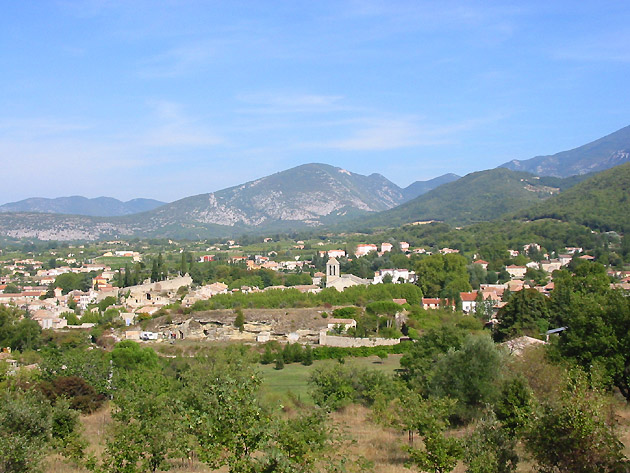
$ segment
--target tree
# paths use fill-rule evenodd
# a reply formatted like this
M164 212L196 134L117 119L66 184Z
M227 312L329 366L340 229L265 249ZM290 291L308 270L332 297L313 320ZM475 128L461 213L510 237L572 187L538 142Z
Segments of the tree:
M195 421L185 423L187 427L185 434L195 441L198 458L214 469L227 464L231 471L252 471L239 469L253 460L252 456L259 450L266 440L270 421L269 416L259 404L257 395L260 384L260 379L248 364L232 352L228 352L225 356L198 360L182 376L183 385L180 389L180 396L185 418Z
M77 459L83 456L83 445L77 433L78 419L76 413L69 411L68 406L62 402L53 407L40 395L33 391L26 392L16 389L10 391L5 388L0 394L0 471L10 473L26 473L39 471L39 465L45 454L54 449L67 456L73 457ZM75 448L70 448L72 443Z
M630 299L618 291L606 291L604 295L599 296L595 294L585 295L575 294L561 321L568 327L558 340L557 351L560 355L574 361L588 371L599 370L605 384L617 386L626 399L630 400Z
M418 284L421 288L423 294L427 297L451 297L456 293L469 291L472 289L469 282L469 276L466 267L467 262L465 257L457 254L436 254L423 258L416 266L416 272L418 279Z
M182 423L176 420L178 415L175 391L170 381L158 371L140 369L133 372L125 371L119 372L116 382L117 387L113 401L114 405L112 416L115 422L107 442L102 469L106 472L117 473L123 471L127 473L153 472L168 468L167 458L177 456Z
M355 392L352 382L351 376L348 368L341 364L337 364L326 366L319 366L314 369L309 378L309 383L311 387L311 395L316 404L321 407L328 410L336 410L352 402L354 398Z
M7 294L17 294L21 293L21 289L15 284L14 283L10 283L8 284L7 284L3 292Z
M507 432L490 412L487 417L478 422L474 431L464 440L464 463L468 466L467 473L510 473L515 471L519 460L516 450L516 439Z
M280 352L276 354L275 363L275 368L276 370L280 370L284 369L284 358L283 353Z
M501 373L501 354L489 337L484 335L478 336L469 335L465 340L461 348L457 350L451 350L440 358L435 366L430 380L429 391L434 395L442 397L447 396L458 401L457 408L460 418L466 418L483 408L486 404L491 403L498 397L498 384Z
M306 366L309 366L313 364L313 351L310 346L311 345L305 345L304 350L302 357L302 364Z
M623 454L623 444L619 441L610 419L606 414L607 409L605 397L596 390L589 389L586 376L578 371L574 371L571 375L566 387L559 401L545 404L541 412L534 420L526 437L526 447L538 463L540 471L544 473L591 473L600 472L611 473L628 471L630 464Z
M156 368L159 363L158 357L155 351L149 347L143 347L136 342L129 340L125 340L118 343L111 352L111 358L115 368L127 370Z
M419 339L410 347L408 352L404 354L400 362L401 367L406 369L402 376L407 382L411 386L422 391L426 391L430 374L434 367L440 355L449 351L449 349L459 349L464 341L465 335L464 330L447 325L445 325L438 329L432 329Z
M244 331L245 318L244 317L243 311L239 308L236 312L236 317L234 322L234 326L238 328L240 332Z
M500 309L497 316L499 322L494 328L493 336L496 341L501 342L522 335L526 335L538 337L548 329L550 316L546 297L534 289L524 289L513 294L509 300L506 306Z

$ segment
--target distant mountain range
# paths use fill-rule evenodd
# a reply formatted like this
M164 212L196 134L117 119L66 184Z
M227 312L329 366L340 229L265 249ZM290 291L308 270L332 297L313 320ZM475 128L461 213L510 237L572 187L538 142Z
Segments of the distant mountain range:
M197 195L166 204L146 212L114 218L41 214L26 212L0 214L0 232L10 236L45 239L94 239L102 237L151 236L164 236L194 238L231 235L255 230L264 231L284 231L333 223L392 208L445 181L456 179L456 175L448 175L425 182L418 181L403 189L379 174L365 176L325 164L307 164L213 193Z
M462 178L450 173L428 181L418 181L403 189L379 174L365 176L325 164L307 164L220 191L188 197L168 204L152 201L153 209L130 214L136 207L126 205L142 199L125 203L127 216L117 209L118 216L104 216L104 204L98 211L97 199L65 198L75 203L63 203L63 199L32 199L0 207L0 234L16 238L35 238L45 240L89 240L102 238L159 237L196 239L235 236L245 233L264 233L297 231L311 227L356 230L395 226L425 220L438 220L457 225L463 225L495 219L505 214L534 219L554 215L580 222L589 222L597 228L619 228L613 220L624 221L616 212L614 218L607 214L609 203L625 210L624 201L617 203L615 192L628 200L628 176L623 166L616 180L611 181L612 190L605 192L594 173L628 159L626 150L630 148L630 126L580 148L552 156L512 162L495 169L472 173ZM580 205L580 192L595 196L590 211L588 205ZM508 168L533 169L539 176ZM82 213L91 215L63 215L49 212ZM600 212L600 220L588 218L594 212ZM604 176L613 176L614 170Z
M565 177L602 171L624 163L630 161L630 125L611 134L592 142L574 149L547 156L540 156L521 161L515 160L500 165L511 170L528 172L540 176L548 176Z
M69 196L71 197L47 198L30 198L16 202L8 203L0 206L0 212L31 212L93 216L110 217L127 215L152 210L166 203L151 199L138 198L124 202L114 198L108 197L88 198L80 196Z

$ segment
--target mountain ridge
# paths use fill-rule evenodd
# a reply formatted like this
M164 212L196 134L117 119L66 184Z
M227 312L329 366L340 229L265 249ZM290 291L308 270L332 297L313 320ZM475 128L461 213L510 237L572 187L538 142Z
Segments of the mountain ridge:
M134 214L154 209L166 203L153 199L139 198L123 201L110 197L88 198L74 195L65 197L51 198L34 197L0 205L0 212L25 212L46 213L103 217L113 217Z
M581 146L551 155L538 156L525 160L513 160L498 166L517 171L522 171L542 176L568 177L572 175L589 173L602 171L630 161L630 126L626 126L610 134Z

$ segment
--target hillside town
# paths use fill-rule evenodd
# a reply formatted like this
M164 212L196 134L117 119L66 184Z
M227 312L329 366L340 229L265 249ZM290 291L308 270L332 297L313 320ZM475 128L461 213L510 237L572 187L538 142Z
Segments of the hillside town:
M199 316L194 307L219 295L251 294L291 290L306 294L317 294L330 287L341 293L349 287L389 284L423 285L412 267L432 255L458 255L466 265L474 289L457 292L446 297L427 297L426 293L416 305L424 310L450 309L479 319L490 326L497 323L496 313L506 304L507 295L530 288L548 297L554 290L554 272L567 267L574 259L591 262L595 258L578 247L566 247L562 253L541 253L541 246L533 242L516 249L508 249L509 257L520 264L508 264L498 268L496 281L474 280L473 274L488 274L490 263L473 254L467 262L457 249L414 247L404 241L389 241L378 244L358 243L348 253L346 249L316 249L333 244L320 242L313 245L298 239L287 243L291 250L300 252L300 256L288 258L279 256L282 252L272 238L264 237L262 241L265 252L248 254L236 240L229 240L195 253L188 266L217 264L215 256L219 254L223 265L241 268L250 273L263 270L283 275L285 284L234 284L217 276L212 280L194 281L188 272L154 275L135 284L129 282L130 265L153 261L155 267L156 256L148 246L145 253L117 248L120 242L112 242L112 248L90 252L90 257L84 256L85 246L69 247L64 251L51 250L45 258L26 257L0 260L0 303L17 307L44 329L57 330L91 329L103 321L115 319L111 335L117 339L170 341L182 338L236 340L255 342L277 341L323 344L336 342L329 335L335 325L331 319L321 319L319 324L308 323L303 327L284 324L281 317L271 321L252 310L244 330L233 329L234 314L223 314L214 322L227 328L219 335L209 335L208 330L190 330L190 321L212 318L211 311ZM390 257L396 255L398 262L410 261L406 266L378 268L369 278L343 272L341 262L346 266L359 259ZM630 290L630 271L608 270L612 287ZM403 298L392 300L400 305L395 322L400 329L405 320L405 314L411 308L409 302ZM149 324L150 319L168 315L169 323ZM391 340L372 340L353 343L390 344ZM342 326L356 325L356 319L339 319ZM283 318L291 319L291 309ZM175 249L175 255L184 251Z

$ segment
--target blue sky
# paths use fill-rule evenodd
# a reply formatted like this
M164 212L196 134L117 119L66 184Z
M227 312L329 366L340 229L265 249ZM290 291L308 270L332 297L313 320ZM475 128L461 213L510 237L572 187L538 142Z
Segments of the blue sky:
M629 125L630 2L596 1L341 1L206 1L74 0L34 2L3 0L0 21L0 153L3 176L0 203L36 196L51 197L71 195L155 198L166 201L217 190L309 162L323 162L364 174L378 172L401 186L450 172L461 174L491 168L511 159L524 159L576 147Z

